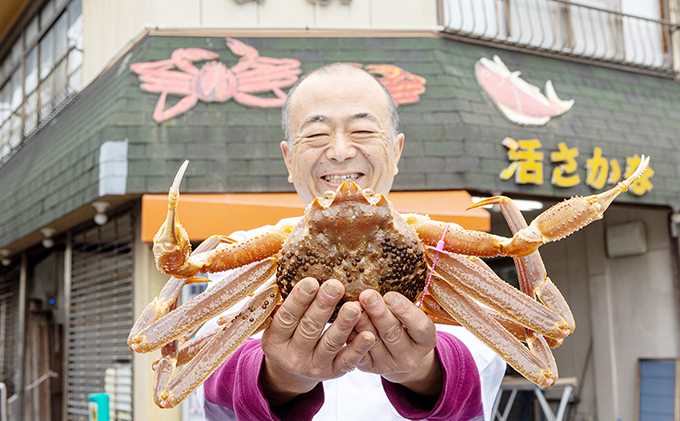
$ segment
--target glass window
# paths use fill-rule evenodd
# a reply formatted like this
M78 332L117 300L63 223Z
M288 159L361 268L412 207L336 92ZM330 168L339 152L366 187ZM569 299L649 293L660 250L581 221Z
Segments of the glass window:
M30 95L27 99L24 105L25 116L24 117L24 135L28 135L37 127L38 117L38 93L37 91Z
M70 3L68 8L69 20L69 29L72 28L75 23L81 18L82 14L82 7L81 0L75 0Z
M82 16L78 16L76 20L73 23L69 24L68 33L67 32L68 42L69 48L75 47L82 50Z
M0 91L0 125L9 117L10 113L10 83L6 83L4 87Z
M66 88L68 81L67 74L67 63L64 59L57 67L53 73L54 77L54 97L57 103L61 102L66 96Z
M12 151L46 119L50 118L55 109L70 95L79 91L82 87L82 65L83 61L82 42L83 21L82 16L82 0L44 0L42 10L30 19L12 45L7 55L0 63L0 81L6 80L4 86L0 86L0 166L4 157L11 155Z
M22 75L20 71L14 73L11 79L11 110L13 111L17 109L21 103L23 98L22 97Z
M26 75L25 86L25 95L29 94L37 87L38 83L38 67L37 63L38 55L38 47L36 46L28 54L25 59L25 71Z
M23 39L21 38L14 43L11 52L9 56L9 68L13 67L13 65L19 61L23 52Z
M66 32L67 28L67 15L65 12L58 20L54 26L55 48L55 62L57 62L66 54L67 50L67 36Z
M51 74L47 79L42 82L40 86L40 102L41 106L40 115L42 119L49 115L52 110L53 86L53 82L54 78Z
M70 93L78 92L82 87L82 68L79 67L73 74L69 76L69 84L68 88Z
M75 71L81 67L83 59L83 52L77 49L73 49L69 54L68 63L68 74L71 75Z
M43 38L40 43L40 74L41 80L48 76L51 71L53 67L54 61L53 57L54 45L54 31L52 28Z
M13 148L19 145L21 141L21 132L22 120L20 117L21 111L21 107L17 112L12 115L9 121L10 127L10 136L9 145Z
M55 10L54 6L54 2L55 1L51 0L46 3L41 13L40 20L41 28L44 28L51 23L51 21L54 16Z
M35 40L39 33L39 27L38 16L35 16L26 28L25 33L26 46L31 45Z

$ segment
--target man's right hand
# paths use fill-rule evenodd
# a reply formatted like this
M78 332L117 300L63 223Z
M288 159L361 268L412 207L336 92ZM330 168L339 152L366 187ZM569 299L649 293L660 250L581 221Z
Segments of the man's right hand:
M362 309L358 302L347 302L341 308L337 318L328 329L324 329L337 304L344 294L344 286L338 280L328 280L320 287L318 281L312 278L306 278L297 283L274 317L270 327L264 331L261 343L265 358L260 380L263 391L271 406L283 405L299 395L311 391L319 382L339 377L354 369L375 343L375 336L370 332L360 332L350 343L346 345L348 339L360 317Z

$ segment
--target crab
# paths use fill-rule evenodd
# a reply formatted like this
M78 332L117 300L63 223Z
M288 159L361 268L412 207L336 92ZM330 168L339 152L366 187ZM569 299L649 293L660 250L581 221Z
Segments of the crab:
M230 69L223 63L214 60L220 57L217 53L199 48L178 49L173 52L170 59L151 62L143 62L131 64L130 69L139 75L140 86L143 90L161 94L153 113L154 120L159 123L183 113L195 106L199 100L206 102L223 102L232 98L244 105L260 107L279 107L283 105L287 96L281 89L293 85L301 71L299 60L286 58L282 59L259 56L258 50L236 39L226 38L227 46L236 55L241 56L239 62ZM165 109L168 94L184 97L170 108ZM271 98L252 95L256 93L264 93L269 91L275 95ZM192 63L211 59L199 69Z
M363 289L372 288L382 293L398 291L418 304L434 321L464 326L525 377L540 386L551 386L559 375L550 348L559 346L575 329L575 321L565 300L547 275L538 251L540 245L563 238L600 218L613 200L640 178L648 166L649 158L644 159L630 177L606 192L586 197L573 197L543 212L529 226L512 200L499 196L481 200L470 207L499 204L514 234L511 238L465 229L454 224L435 221L424 215L398 213L384 195L346 183L314 200L297 223L284 219L262 234L240 242L221 235L212 236L191 252L190 241L178 218L179 186L188 161L180 169L170 190L167 219L155 236L153 249L158 269L172 276L160 293L144 310L130 332L128 344L133 351L143 353L161 349L154 363L154 400L160 408L174 407L200 385L235 350L252 334L267 327L277 308L298 281L309 276L320 280L337 279L345 284L345 295L341 301L356 300ZM521 292L502 280L480 259L499 255L514 257L518 270ZM177 307L178 296L184 284L206 280L197 274L228 271L226 277L187 303ZM203 323L223 313L250 294L251 299L236 316L220 317L217 328L189 340ZM183 371L175 376L176 367L184 364Z

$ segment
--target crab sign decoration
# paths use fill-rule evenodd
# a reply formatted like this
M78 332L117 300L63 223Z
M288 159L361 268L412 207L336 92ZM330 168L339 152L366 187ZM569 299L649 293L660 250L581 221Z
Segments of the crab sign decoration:
M178 220L179 187L187 162L181 167L170 190L167 219L154 238L154 253L159 271L172 276L160 293L145 309L131 330L127 343L133 351L143 353L161 349L155 364L154 401L162 408L173 407L189 395L237 348L252 334L267 327L277 307L300 279L310 276L320 280L337 279L345 284L345 294L339 305L348 300L357 300L361 291L370 287L380 292L397 291L415 302L435 321L462 325L483 341L526 378L541 386L553 385L557 378L557 368L549 348L559 346L575 329L575 322L567 303L547 275L537 248L544 243L558 240L600 218L611 203L644 173L648 165L647 157L631 176L606 193L585 197L573 197L543 212L528 226L518 209L508 197L491 197L473 205L499 204L514 233L511 239L435 221L418 214L400 215L383 195L345 183L313 201L297 224L283 220L263 234L241 242L219 235L208 238L191 254L188 237ZM502 281L479 257L514 256L521 281L522 292ZM177 308L177 299L184 284L206 279L193 277L199 273L229 271L225 278L190 301ZM197 328L255 291L259 290L235 317L222 317L214 330L191 339ZM184 364L181 374L174 376L175 367ZM428 272L434 275L427 284Z
M161 94L153 113L154 120L159 123L183 113L195 106L199 99L205 102L223 102L233 98L241 104L257 107L281 107L284 103L287 95L281 89L293 85L301 72L299 60L287 58L280 59L268 57L260 57L257 49L233 38L226 38L227 46L236 55L241 57L236 65L229 69L224 63L213 61L220 55L208 50L197 48L178 49L173 52L170 59L151 62L133 63L129 68L139 76L141 90ZM165 108L168 94L184 97L169 109ZM213 59L199 69L192 63ZM256 96L255 93L266 93L271 91L275 97Z
M281 89L293 86L301 72L299 60L288 58L260 57L258 50L238 40L227 37L227 47L236 55L241 57L236 65L230 68L223 63L216 61L220 54L200 48L177 49L173 51L170 59L151 62L142 62L131 64L130 69L139 76L140 88L148 92L161 94L156 104L153 115L154 120L159 123L184 113L196 105L199 100L206 102L224 102L233 98L242 105L267 108L282 107L288 95ZM365 70L375 76L385 85L397 105L418 102L421 94L425 92L425 79L394 65L379 64L365 66ZM167 108L168 95L183 97L177 103ZM209 61L199 68L194 64L200 61Z

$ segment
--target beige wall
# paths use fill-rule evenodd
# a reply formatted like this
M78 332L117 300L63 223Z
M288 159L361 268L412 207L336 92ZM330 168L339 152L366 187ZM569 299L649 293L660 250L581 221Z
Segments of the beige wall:
M554 350L561 377L578 377L582 385L577 419L634 420L637 367L639 358L680 358L678 308L675 298L672 264L673 254L668 226L669 209L663 208L650 209L625 205L614 205L605 213L605 218L558 242L544 245L540 250L549 275L568 301L576 320L577 329L561 347ZM606 257L606 226L642 220L646 228L648 252L644 255L615 258ZM492 217L492 231L507 235L502 218L497 214ZM592 355L586 370L586 359L592 342ZM538 213L530 213L526 217L529 222Z
M84 57L83 70L84 84L88 83L97 76L110 60L147 27L174 28L251 28L256 29L279 28L388 29L408 29L431 28L437 26L437 1L387 0L354 0L347 5L338 0L331 0L328 5L317 5L305 0L250 2L241 5L232 0L200 0L196 1L176 0L83 0L84 35Z

